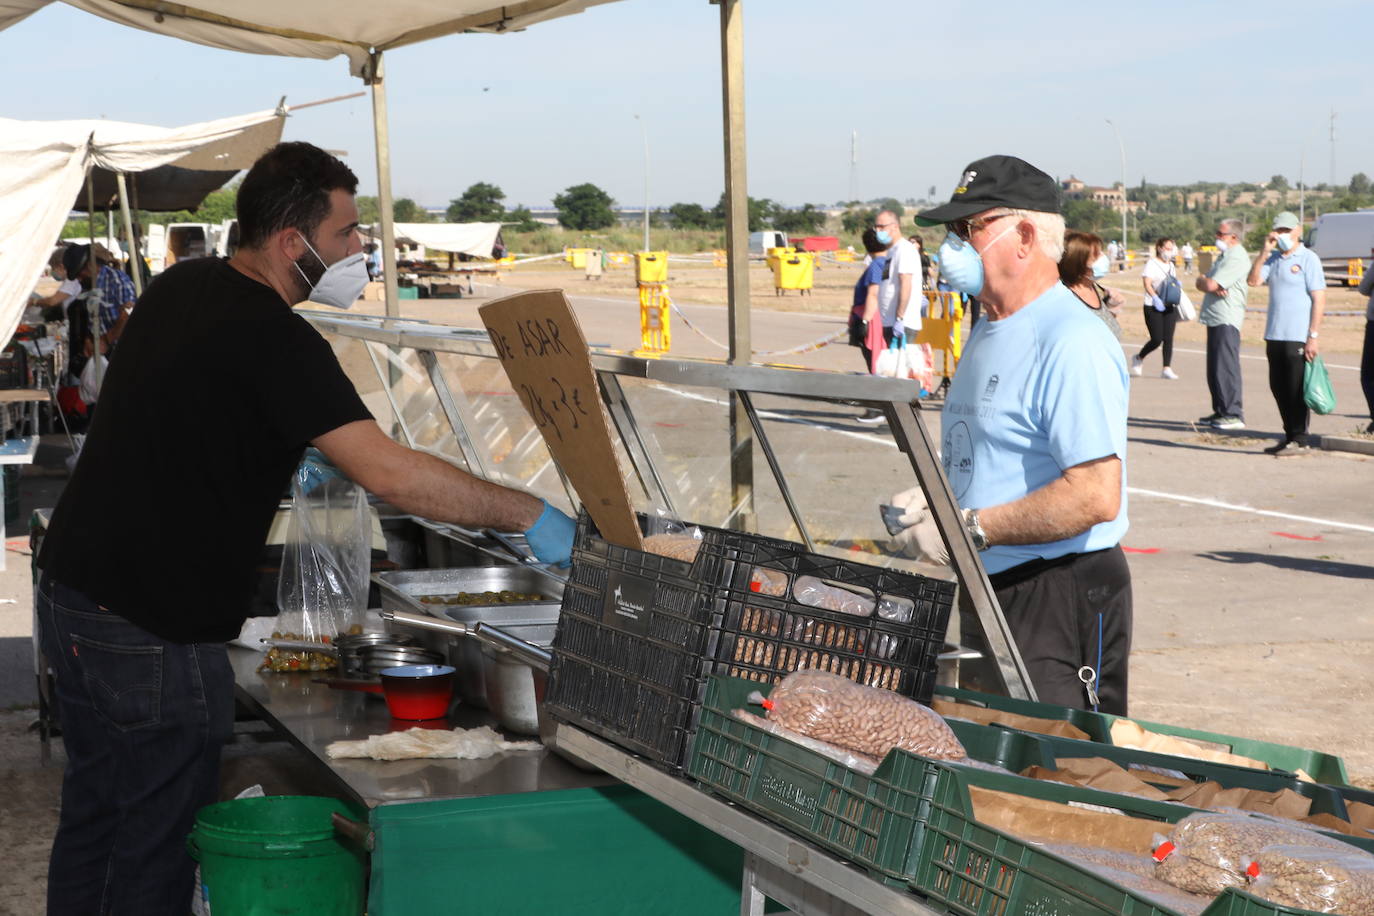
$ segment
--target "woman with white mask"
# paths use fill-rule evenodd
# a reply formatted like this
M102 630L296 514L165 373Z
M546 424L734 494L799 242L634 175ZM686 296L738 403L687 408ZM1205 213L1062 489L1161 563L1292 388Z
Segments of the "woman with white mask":
M1104 251L1102 239L1097 235L1069 230L1065 235L1064 253L1059 262L1060 281L1108 326L1119 341L1122 336L1122 330L1116 317L1124 301L1121 294L1104 286L1099 281L1110 271L1110 259Z
M1161 377L1167 379L1180 378L1171 367L1175 328L1179 318L1177 306L1182 294L1174 263L1178 248L1172 239L1162 238L1155 243L1154 255L1145 266L1142 276L1142 283L1145 297L1144 316L1150 338L1132 359L1131 372L1133 376L1142 376L1144 358L1162 346L1163 367Z

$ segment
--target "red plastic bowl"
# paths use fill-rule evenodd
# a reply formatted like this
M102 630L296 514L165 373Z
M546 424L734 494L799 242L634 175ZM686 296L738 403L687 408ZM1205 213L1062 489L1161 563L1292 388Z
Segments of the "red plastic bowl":
M389 710L394 718L415 721L438 719L446 716L452 698L454 668L446 665L413 665L386 669L380 672L383 691Z

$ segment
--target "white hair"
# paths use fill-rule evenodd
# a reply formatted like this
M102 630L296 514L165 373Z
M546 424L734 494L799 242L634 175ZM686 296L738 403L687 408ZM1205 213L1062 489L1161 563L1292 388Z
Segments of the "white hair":
M1065 222L1062 215L1055 213L1008 208L999 208L986 215L1007 215L1019 221L1023 220L1028 221L1034 226L1037 240L1042 252L1052 261L1057 264L1062 258L1064 250Z
M1241 220L1233 218L1223 219L1219 224L1219 230L1225 233L1241 237L1243 230L1243 224Z

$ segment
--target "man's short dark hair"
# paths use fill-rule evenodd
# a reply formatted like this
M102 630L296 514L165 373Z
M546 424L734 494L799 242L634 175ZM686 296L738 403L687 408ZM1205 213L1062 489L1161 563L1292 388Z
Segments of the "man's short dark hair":
M241 248L261 248L274 233L287 228L295 228L311 240L319 224L330 214L330 193L338 188L356 195L357 177L342 161L314 145L303 142L283 142L274 147L257 160L238 189L236 206Z
M875 230L870 227L865 230L862 235L862 242L867 253L871 255L880 254L886 252L888 246L883 244L879 241Z

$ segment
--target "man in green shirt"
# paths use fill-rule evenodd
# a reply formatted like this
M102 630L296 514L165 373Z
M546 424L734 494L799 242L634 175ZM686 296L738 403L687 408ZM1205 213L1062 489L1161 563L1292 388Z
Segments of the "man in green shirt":
M1239 347L1241 327L1244 319L1248 294L1247 281L1251 260L1243 248L1240 234L1243 230L1240 220L1229 219L1219 222L1215 244L1222 254L1207 274L1197 279L1196 286L1204 295L1198 320L1207 330L1206 371L1213 412L1198 422L1219 429L1243 429L1242 382Z

